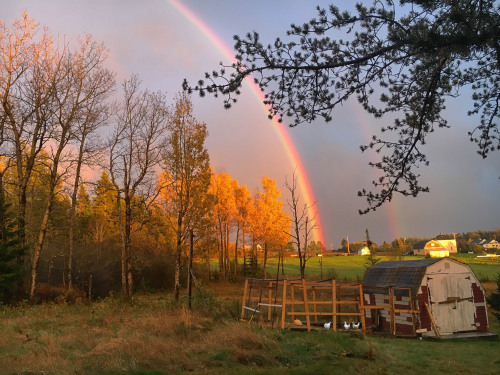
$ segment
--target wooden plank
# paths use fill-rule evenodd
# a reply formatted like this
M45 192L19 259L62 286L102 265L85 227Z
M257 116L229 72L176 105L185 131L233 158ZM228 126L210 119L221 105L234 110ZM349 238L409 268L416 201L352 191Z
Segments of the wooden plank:
M341 301L337 301L337 304L340 305L358 305L359 303L359 301L355 300L345 300Z
M260 311L256 309L251 308L246 306L242 307L247 310L254 311L252 312L260 313Z
M308 332L310 332L311 328L309 312L308 298L307 295L307 287L306 280L304 279L302 279L303 291L303 295L305 311L307 315L306 316L306 324Z
M292 309L291 307L292 315L291 313L292 319L293 322L295 319L294 314L293 314L295 310L295 295L294 297L295 292L294 289L295 285L293 283L291 286L291 303Z
M284 329L285 327L286 308L287 298L287 280L284 280L283 285L283 299L282 303L283 305L282 309L281 328Z
M282 305L283 304L274 304L262 303L258 303L259 306L275 307L280 307L281 309Z
M312 291L313 299L313 308L314 312L317 313L316 295L316 291L313 287ZM314 322L317 323L318 323L318 321L317 314L316 314L315 315ZM325 302L327 302L326 300Z
M335 332L337 329L337 307L336 284L336 280L334 279L332 279L332 286L331 284L332 290L332 322L333 328L332 328Z
M271 308L272 296L272 290L273 292L272 285L274 283L270 282L269 284L268 297L268 319L270 322L271 318L271 312L272 306Z
M243 300L242 306L241 319L244 319L244 316L246 303L248 288L248 279L245 279L244 291Z
M419 310L409 309L394 309L394 312L397 313L406 313L410 314L417 313L421 312Z
M360 303L359 307L361 315L361 318L362 330L364 336L366 333L366 325L364 303L363 291L361 283L359 286L359 303Z
M416 314L420 312L419 310L416 312L412 312L412 330L413 336L416 336L417 335L416 330L417 329ZM416 310L415 300L414 300L412 291L412 287L410 287L408 288L409 292L409 297L410 301L409 304L410 308L414 311Z
M318 313L310 312L297 312L297 311L293 313L294 315L305 316L309 315L310 316L316 314L320 316L333 316L332 312L316 312ZM337 313L333 315L342 316L362 316L362 313L348 312L337 312ZM291 311L286 313L288 315L292 315Z
M438 339L439 337L440 339L440 335L436 324L434 318L432 314L429 306L427 302L424 302L424 304L429 315L431 322L431 324L435 333Z
M389 295L390 315L390 331L392 335L395 335L396 331L395 313L394 308L394 290L391 288L389 288Z
M367 309L390 309L391 306L389 305L364 305L364 308Z

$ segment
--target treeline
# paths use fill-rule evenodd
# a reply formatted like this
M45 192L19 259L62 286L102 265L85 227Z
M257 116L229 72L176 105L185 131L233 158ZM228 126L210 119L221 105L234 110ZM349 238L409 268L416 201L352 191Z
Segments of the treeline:
M457 251L460 253L466 253L471 251L475 252L479 252L483 250L480 246L472 244L472 241L484 239L488 241L500 239L500 228L493 231L484 231L480 230L471 232L457 233L440 234L440 237L447 239L455 239L457 243ZM380 245L374 243L369 247L376 252L383 253L399 253L412 250L415 243L426 240L427 241L434 239L436 236L434 237L399 237L390 242L385 241ZM349 242L349 252L354 253L366 245L366 240L359 240L355 241ZM341 246L337 251L342 252L348 252L347 239L342 239Z
M265 273L267 254L272 250L282 255L290 241L297 247L304 267L311 233L315 226L314 219L307 216L309 206L299 207L296 175L287 187L293 198L287 203L293 214L292 219L286 213L274 180L263 176L261 190L253 192L226 173L217 173L211 168L205 142L208 135L207 126L193 117L193 107L189 95L180 92L170 103L165 93L142 89L140 77L131 76L117 88L114 73L106 67L107 49L87 35L74 42L57 40L24 13L8 27L2 22L0 26L0 153L0 290L4 300L27 298L34 303L42 290L81 291L97 296L104 296L113 291L128 297L138 288L174 288L175 299L179 298L182 269L189 246L193 246L196 256L205 263L204 271L211 277L210 258L218 258L218 277L228 279L255 266L257 247L264 255L259 271ZM240 256L248 267L238 267Z

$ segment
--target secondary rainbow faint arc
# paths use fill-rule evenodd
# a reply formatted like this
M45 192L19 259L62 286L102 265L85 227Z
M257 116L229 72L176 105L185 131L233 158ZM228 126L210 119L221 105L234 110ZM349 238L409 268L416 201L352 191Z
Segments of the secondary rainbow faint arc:
M314 193L303 163L293 142L283 124L273 118L272 122L284 147L286 153L292 165L296 170L298 176L298 180L301 192L305 201L311 206L308 213L310 218L314 217L317 225L315 233L315 238L325 244L324 236L324 232L322 227L319 209L316 204L312 208L312 204L316 202ZM177 0L168 1L185 17L199 29L203 34L207 36L214 45L231 61L235 61L232 51L222 41L194 12ZM247 83L262 104L264 100L264 95L258 86L249 78Z

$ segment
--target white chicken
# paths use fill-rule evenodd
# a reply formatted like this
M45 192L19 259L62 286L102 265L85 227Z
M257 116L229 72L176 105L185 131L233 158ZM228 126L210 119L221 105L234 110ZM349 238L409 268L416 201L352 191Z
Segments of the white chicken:
M349 330L350 326L350 325L346 320L344 323L344 328L345 330Z
M324 328L329 329L330 329L331 325L331 322L327 322L329 323L324 323Z
M359 322L353 322L352 324L352 328L355 329L359 329L361 323Z

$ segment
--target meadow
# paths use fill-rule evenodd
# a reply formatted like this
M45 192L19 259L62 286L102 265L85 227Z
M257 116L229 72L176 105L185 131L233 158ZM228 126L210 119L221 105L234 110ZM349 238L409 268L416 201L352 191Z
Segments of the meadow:
M330 257L313 257L307 260L306 265L306 274L308 278L329 278L333 276L344 281L360 281L368 264L369 266L367 257L359 256L334 256ZM500 271L500 258L495 259L479 258L472 254L454 254L453 257L469 265L480 281L488 281L495 280ZM285 277L291 277L299 275L299 258L285 258L283 268ZM277 258L269 258L266 269L269 277L275 277L277 270ZM398 260L398 257L384 256L376 256L380 261L393 260ZM403 256L401 260L423 259L423 256ZM282 275L281 264L280 266L280 278Z
M321 330L305 333L260 326L258 323L239 322L243 284L242 280L232 283L202 281L202 288L194 293L193 310L187 310L185 297L178 303L174 303L172 294L164 292L138 293L129 302L113 296L92 302L78 300L74 303L46 303L39 305L0 306L0 374L169 374L192 373L217 374L273 374L277 373L298 374L417 374L500 374L500 340L496 339L443 340L439 341L368 336L364 337L357 332L344 333ZM344 278L360 277L364 269L364 259L360 257L334 257L323 259L323 277L332 269ZM484 263L473 265L484 274L484 285L489 293L497 286L493 281L500 268L498 264ZM318 259L309 259L308 266L311 277L319 277L321 271ZM500 323L490 314L490 331L500 332ZM296 260L287 259L285 271L292 276ZM269 272L276 272L276 260L270 259Z

